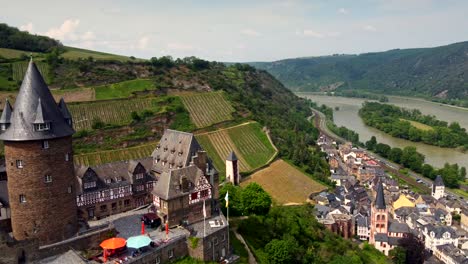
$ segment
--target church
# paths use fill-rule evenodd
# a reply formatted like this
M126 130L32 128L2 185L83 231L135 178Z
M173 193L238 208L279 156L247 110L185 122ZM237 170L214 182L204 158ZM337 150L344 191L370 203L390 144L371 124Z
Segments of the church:
M390 250L397 246L398 246L398 240L406 236L410 232L407 224L394 221L390 221L389 209L386 205L383 186L380 180L378 184L376 198L371 208L371 219L370 236L369 243L375 246L375 248L383 253L388 256Z

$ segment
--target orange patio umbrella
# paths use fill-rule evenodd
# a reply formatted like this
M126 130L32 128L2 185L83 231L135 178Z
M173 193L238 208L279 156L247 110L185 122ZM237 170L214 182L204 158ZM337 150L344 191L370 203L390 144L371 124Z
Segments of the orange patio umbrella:
M126 240L123 238L115 237L106 240L101 243L100 246L104 249L116 249L124 247L126 244Z

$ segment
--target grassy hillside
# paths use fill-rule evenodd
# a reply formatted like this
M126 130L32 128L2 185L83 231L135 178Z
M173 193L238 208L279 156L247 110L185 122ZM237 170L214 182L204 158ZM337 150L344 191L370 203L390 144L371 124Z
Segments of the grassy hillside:
M107 53L83 49L72 47L65 47L65 52L61 55L66 59L76 60L79 59L86 59L90 57L91 57L95 60L108 60L129 61L142 61L141 59L137 59L128 57L126 56Z
M325 91L355 89L391 94L424 96L442 99L453 99L468 100L468 82L466 74L468 70L468 41L445 46L430 48L394 50L383 52L367 53L359 55L342 55L318 57L290 59L266 63L251 63L256 67L267 70L281 81L289 88L295 91Z
M233 118L232 114L234 111L233 107L230 104L224 97L223 93L217 92L212 93L201 93L185 95L181 97L183 102L185 106L188 110L190 114L191 119L196 126L200 128L209 126L223 121L232 120Z

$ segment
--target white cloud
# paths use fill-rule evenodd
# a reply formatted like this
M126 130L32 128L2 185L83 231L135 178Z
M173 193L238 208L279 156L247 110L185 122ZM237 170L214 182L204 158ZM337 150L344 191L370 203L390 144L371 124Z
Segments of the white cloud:
M308 29L304 29L306 30L303 30L302 35L316 38L324 38L324 34L321 33L313 30Z
M190 51L194 50L194 47L191 45L183 43L177 42L167 43L167 47L169 50L184 51Z
M365 25L363 28L363 30L370 32L376 32L377 30L374 26L370 25Z
M75 31L79 25L80 24L80 20L76 19L68 19L63 22L61 26L57 28L51 28L44 34L52 38L58 39L63 41L64 40L77 40L78 38L75 33Z
M27 32L32 33L33 31L33 26L32 22L30 22L25 25L20 26L20 30L23 31L29 31Z
M349 14L349 10L348 10L344 8L339 8L338 11L339 14Z
M249 36L258 36L262 35L258 32L252 29L243 29L242 31L241 29L241 34Z
M148 36L144 36L139 39L137 44L137 48L141 50L145 50L148 46L150 39Z
M81 40L88 41L93 40L97 37L95 35L92 31L88 31L84 33L80 38Z

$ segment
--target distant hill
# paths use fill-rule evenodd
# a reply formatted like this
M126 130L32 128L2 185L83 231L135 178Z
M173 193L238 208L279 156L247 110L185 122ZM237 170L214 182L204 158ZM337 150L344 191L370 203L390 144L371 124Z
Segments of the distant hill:
M367 53L358 55L339 55L289 59L271 62L254 62L249 64L260 69L265 69L277 78L290 89L294 91L327 91L351 89L371 91L380 93L431 97L445 99L468 99L468 42L461 42L450 45L432 48L402 49L391 50L384 52Z

